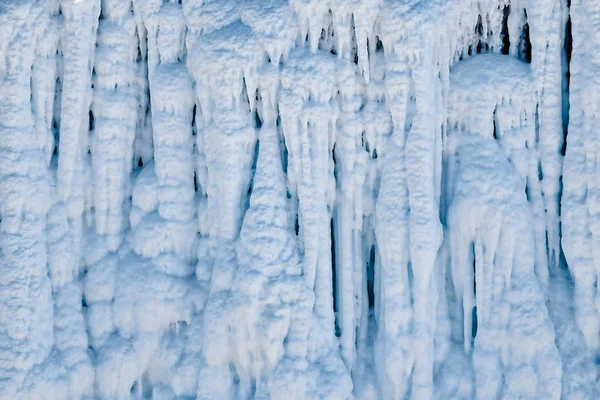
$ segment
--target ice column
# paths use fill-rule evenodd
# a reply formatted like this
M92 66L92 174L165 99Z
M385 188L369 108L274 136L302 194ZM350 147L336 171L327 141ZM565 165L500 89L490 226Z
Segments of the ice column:
M61 0L61 7L64 18L64 26L62 44L64 66L61 103L60 136L58 153L57 188L59 199L66 204L73 238L73 247L79 251L83 228L81 217L85 208L85 184L89 170L88 145L89 111L92 98L91 79L100 6L100 0L85 2L73 0ZM79 271L78 259L76 258L72 271Z
M96 233L107 236L109 249L114 251L120 245L126 222L123 215L125 198L128 188L133 156L132 152L137 120L137 70L136 66L137 49L136 24L132 14L130 1L109 0L103 2L102 12L104 17L99 23L96 53L93 108L94 126L91 145Z
M600 349L600 263L600 184L597 165L598 153L597 127L600 114L600 104L597 93L600 83L597 78L600 64L595 51L600 44L600 29L596 21L600 20L600 4L590 1L572 2L571 9L573 44L571 64L569 128L563 175L562 220L562 243L564 254L575 283L575 304L577 321L589 347L596 352Z
M49 193L45 158L32 114L31 97L35 95L30 88L37 35L42 33L36 27L39 15L33 1L19 3L9 2L0 5L0 27L0 39L3 49L0 61L0 113L2 120L0 131L0 273L3 277L0 286L0 339L3 343L0 370L0 397L7 398L26 397L29 390L34 397L37 382L47 380L42 369L35 371L34 366L43 362L50 354L53 344L53 316L51 286L48 276L44 229ZM12 26L12 32L7 28Z

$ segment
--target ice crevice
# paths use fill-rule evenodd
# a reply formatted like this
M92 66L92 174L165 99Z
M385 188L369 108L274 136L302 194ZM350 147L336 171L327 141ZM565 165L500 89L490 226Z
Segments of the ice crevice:
M600 304L600 257L596 133L599 6L592 1L542 0L8 0L0 1L0 368L0 398L47 399L591 399L599 396Z

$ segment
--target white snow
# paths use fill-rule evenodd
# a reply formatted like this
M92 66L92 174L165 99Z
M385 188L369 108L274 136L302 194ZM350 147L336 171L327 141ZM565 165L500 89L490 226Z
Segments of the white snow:
M0 399L592 399L600 397L600 241L597 166L599 6L588 0L109 0L0 0Z

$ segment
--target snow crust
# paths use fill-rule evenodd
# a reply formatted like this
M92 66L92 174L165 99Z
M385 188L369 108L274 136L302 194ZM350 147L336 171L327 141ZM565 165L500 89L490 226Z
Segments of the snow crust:
M600 241L597 170L599 5L589 0L257 0L0 0L0 399L592 399L600 397Z

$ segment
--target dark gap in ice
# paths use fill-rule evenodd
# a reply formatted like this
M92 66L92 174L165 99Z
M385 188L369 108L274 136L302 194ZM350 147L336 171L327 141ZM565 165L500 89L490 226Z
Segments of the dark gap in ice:
M59 143L60 139L60 119L62 104L61 106L62 92L62 82L59 76L56 80L55 87L54 102L52 122L52 130L55 141L55 143Z
M525 24L523 27L518 47L520 56L523 59L528 63L531 63L532 57L532 47L530 39L530 33L529 24L527 21L527 13L524 9L525 20Z
M89 118L88 130L91 131L93 131L95 127L95 120L94 115L92 111L93 110L89 110L88 116Z
M476 53L481 53L481 52L484 48L484 40L483 42L484 34L484 30L483 26L482 17L479 13L477 23L475 29L475 34L477 35L478 39L476 47Z
M331 258L332 280L333 309L335 318L335 335L340 338L341 334L341 330L339 325L338 312L338 307L337 284L336 265L335 242L335 231L334 220L333 216L330 220Z
M354 13L351 18L351 36L352 46L351 59L352 59L354 63L358 65L358 53L355 28Z
M570 71L570 66L572 55L573 41L571 16L569 15L565 28L565 36L564 45L566 61L563 65L564 70L564 77L565 81L563 85L564 86L563 97L563 142L561 150L562 157L566 155L570 107L570 101L569 97L571 72Z
M482 37L484 32L481 13L480 15L479 13L477 23L475 29L475 33L480 37Z
M378 35L376 38L377 39L376 46L376 51L384 51L384 47L383 44L380 39Z
M197 192L198 190L198 185L197 174L198 173L194 172L194 191Z
M478 327L477 308L477 306L474 306L472 310L472 338L473 340L476 338Z
M497 127L496 122L496 110L495 108L493 115L493 135L494 139L498 139Z
M511 9L510 4L504 6L503 10L502 31L501 29L502 46L501 53L505 55L509 55L510 45L510 39L508 25L508 18L510 14Z
M546 229L545 236L545 250L548 257L549 265L549 267L553 267L554 266L554 262L556 255L557 254L551 254L550 244L549 239L548 231Z
M565 48L568 65L570 66L570 64L572 56L573 45L572 28L572 22L570 14L567 20L565 29L566 29L565 35L564 48ZM570 72L569 75L570 77Z
M470 253L472 257L473 279L473 293L476 297L476 263L475 254L474 243L472 242L470 246Z
M142 157L139 157L138 162L138 167L143 167L143 162Z
M256 108L255 107L253 114L254 125L255 129L259 129L262 127L262 123L263 124L261 119Z
M248 202L253 189L253 183L259 152L260 141L257 138L255 145L253 159L251 170L251 176L249 181L247 193L248 195L246 209L247 209L249 205Z
M375 278L374 269L376 253L375 250L375 244L370 248L369 259L366 265L367 269L366 268L367 284L368 304L370 309L373 309L375 304L374 283Z
M145 43L145 47L144 61L147 63L148 61L148 36L147 31L146 29L146 34L144 37ZM147 69L147 65L146 66L146 73L148 72Z
M473 273L473 294L476 299L477 292L476 283L477 279L476 274L477 274L476 267L476 263L477 261L475 257L475 245L472 241L470 247L471 256L473 261L472 263ZM477 308L475 305L472 310L471 320L472 324L472 330L471 335L473 341L477 333ZM464 317L467 318L467 316Z
M277 129L279 133L280 143L281 147L280 147L283 172L287 175L288 171L289 158L289 154L285 137L280 131L280 123L281 119L279 115L278 114L276 125Z
M240 100L240 102L244 100L245 100L247 106L246 111L252 112L250 111L252 111L250 107L250 93L248 93L247 83L246 82L245 77L242 77L242 90Z
M335 222L337 214L337 207L334 207L331 214L330 225L330 240L331 254L332 276L333 311L335 318L335 335L340 338L341 334L339 316L339 307L337 283L338 278L337 274L336 255L336 226ZM334 177L337 181L338 170L339 166L336 159L335 143L331 151L331 155L334 165Z

